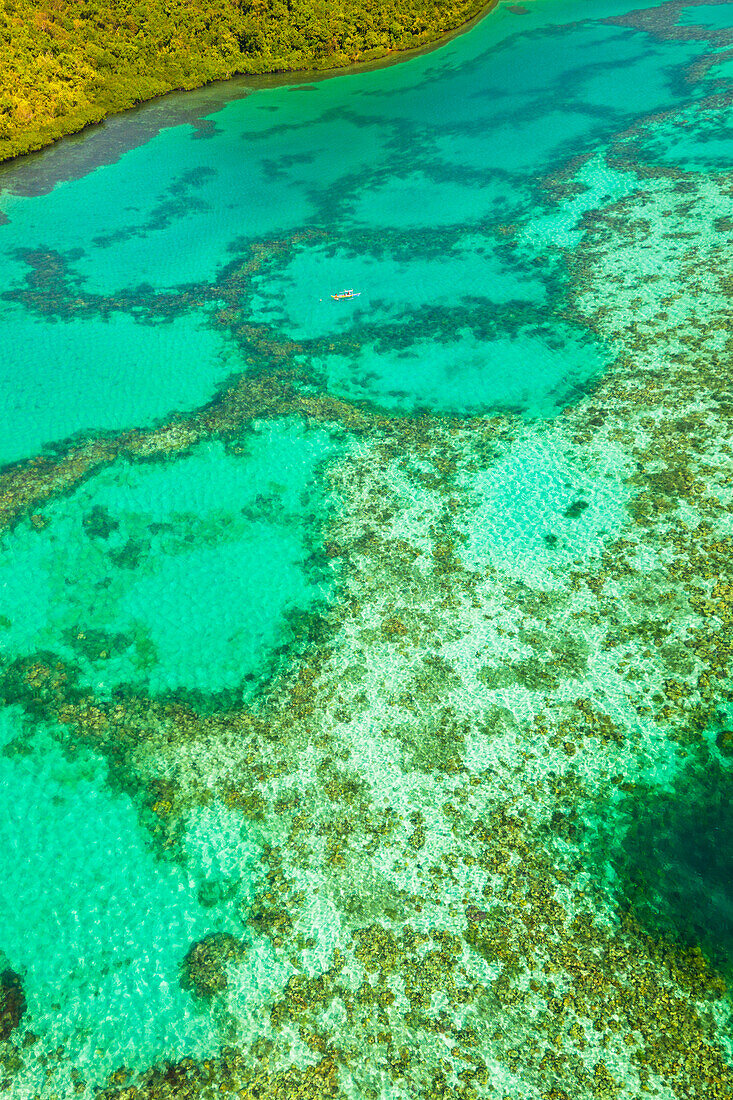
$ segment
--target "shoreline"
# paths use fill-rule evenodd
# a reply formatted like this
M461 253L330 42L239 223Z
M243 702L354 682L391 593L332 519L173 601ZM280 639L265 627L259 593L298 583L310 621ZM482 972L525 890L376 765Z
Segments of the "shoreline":
M265 73L236 72L227 77L218 78L187 88L177 87L147 99L140 100L121 110L110 112L97 121L89 122L74 130L52 139L35 149L0 159L0 192L2 188L2 174L54 148L60 148L71 139L77 139L100 130L112 119L126 118L153 104L163 104L172 97L186 95L208 89L212 91L241 82L242 89L240 94L221 96L221 105L260 90L302 83L313 83L332 78L374 71L409 61L416 57L431 53L471 30L498 6L500 0L488 0L469 20L431 40L413 48L402 50L391 50L381 56L343 66L281 70Z
M325 67L318 69L281 70L268 73L240 73L198 86L199 90L229 83L236 80L247 80L252 82L252 91L304 82L312 83L327 79L374 71L393 66L433 52L454 39L470 31L499 5L500 0L488 0L475 15L465 22L422 45L403 50L392 50L378 57L344 66ZM160 98L185 90L173 90ZM301 77L305 80L294 79Z

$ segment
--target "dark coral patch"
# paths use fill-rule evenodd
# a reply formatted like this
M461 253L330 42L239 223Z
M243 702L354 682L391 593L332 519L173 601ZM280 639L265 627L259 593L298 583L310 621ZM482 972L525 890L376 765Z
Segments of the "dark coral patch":
M183 961L181 971L181 986L205 1000L210 1000L216 995L226 990L228 985L227 970L229 963L241 958L244 950L240 941L231 934L223 932L215 932L192 944Z
M707 756L683 770L671 789L637 784L617 805L594 848L594 859L602 866L613 868L617 898L622 909L629 911L649 933L693 948L700 947L725 974L733 974L733 777L728 767ZM719 745L730 753L730 733L726 730L717 736Z
M573 519L579 518L589 506L589 502L582 499L578 499L569 505L565 510L563 514L566 518Z
M128 1078L124 1072L114 1075L108 1087L97 1094L98 1100L183 1100L215 1095L239 1096L246 1100L318 1100L332 1100L344 1094L339 1090L336 1062L332 1054L301 1070L292 1065L282 1072L273 1073L269 1067L235 1049L225 1048L217 1057L200 1062L188 1057L177 1063L166 1063L146 1071L135 1085L120 1084L119 1077Z
M27 1009L27 1005L20 977L17 973L10 969L6 969L0 975L0 1040L6 1040L18 1026Z
M91 538L99 538L105 540L119 527L119 522L110 515L106 508L96 504L84 517L82 521L85 532Z
M716 744L719 751L724 757L733 757L733 730L729 729L724 729L719 732L716 738Z

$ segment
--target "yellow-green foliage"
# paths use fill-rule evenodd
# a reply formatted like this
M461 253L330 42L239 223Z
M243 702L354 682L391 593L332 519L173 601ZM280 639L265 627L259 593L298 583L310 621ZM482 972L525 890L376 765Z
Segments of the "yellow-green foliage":
M190 88L238 73L264 73L309 68L324 69L376 58L395 50L419 46L462 24L482 9L482 0L0 0L0 160L36 149L91 122L172 89Z

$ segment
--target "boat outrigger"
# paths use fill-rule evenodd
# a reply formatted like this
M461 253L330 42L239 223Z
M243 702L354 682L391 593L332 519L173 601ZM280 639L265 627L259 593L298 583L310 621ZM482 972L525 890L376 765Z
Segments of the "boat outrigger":
M331 295L333 300L339 300L350 299L354 298L359 297L361 292L357 292L353 289L349 289Z

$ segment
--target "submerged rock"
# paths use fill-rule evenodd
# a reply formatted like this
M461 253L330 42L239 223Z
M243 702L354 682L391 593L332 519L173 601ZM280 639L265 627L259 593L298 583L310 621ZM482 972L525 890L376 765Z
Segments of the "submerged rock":
M6 969L0 973L0 1040L6 1040L17 1027L26 1011L27 1005L20 977L17 973L10 969Z
M233 935L223 932L217 932L208 935L191 945L182 963L181 986L208 1001L227 988L227 967L230 962L242 957L244 949L240 941Z
M96 505L82 518L82 525L87 535L91 538L108 539L120 526L119 521L112 517L106 508L100 505Z
M733 757L733 730L729 729L724 729L717 734L716 741L717 748L724 757Z
M579 498L568 506L563 513L566 518L575 519L580 517L590 506L589 502Z

